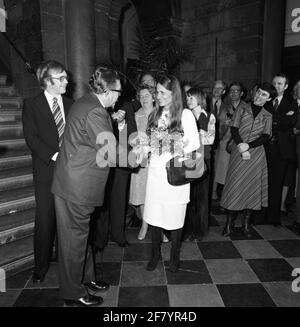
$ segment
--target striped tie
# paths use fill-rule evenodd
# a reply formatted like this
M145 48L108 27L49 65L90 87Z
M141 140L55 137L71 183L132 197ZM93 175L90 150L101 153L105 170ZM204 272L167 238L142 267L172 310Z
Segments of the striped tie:
M62 114L61 109L58 103L58 101L56 97L53 98L52 114L53 112L55 122L58 130L59 140L59 147L61 146L62 138L62 137L64 130L65 125L64 123Z

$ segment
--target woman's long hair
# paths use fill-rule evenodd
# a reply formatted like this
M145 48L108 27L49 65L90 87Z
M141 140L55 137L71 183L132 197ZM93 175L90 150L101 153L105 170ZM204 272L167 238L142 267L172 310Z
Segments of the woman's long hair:
M169 109L170 115L170 119L169 130L172 134L172 132L183 132L181 121L182 113L183 109L182 96L180 84L178 80L175 76L171 75L163 75L157 80L157 84L161 84L163 87L172 92L172 103ZM152 128L156 128L158 125L158 121L161 116L164 107L158 107L150 114L148 122L147 130L148 134Z

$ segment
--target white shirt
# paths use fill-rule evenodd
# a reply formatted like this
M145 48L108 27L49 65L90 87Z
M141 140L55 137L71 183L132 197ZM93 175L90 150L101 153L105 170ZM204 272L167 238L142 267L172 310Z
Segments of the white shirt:
M278 102L278 106L279 106L283 97L283 95L276 97L273 101L273 106L275 105L275 101L277 98Z
M212 106L213 104L212 108L214 108L215 103L217 107L217 113L219 116L220 109L222 102L222 101L223 100L219 99L212 98Z
M44 93L44 94L46 98L52 113L54 112L52 111L53 105L53 98L57 98L58 104L61 110L64 123L65 123L65 115L64 108L63 104L62 97L61 95L56 95L54 96L45 90Z
M53 109L53 98L57 98L57 101L61 110L62 116L64 122L65 124L65 116L63 104L62 97L63 96L59 95L54 96L45 90L44 93L45 96L52 113L53 115L52 107ZM57 152L52 156L51 160L56 161L57 155L58 157L58 152Z

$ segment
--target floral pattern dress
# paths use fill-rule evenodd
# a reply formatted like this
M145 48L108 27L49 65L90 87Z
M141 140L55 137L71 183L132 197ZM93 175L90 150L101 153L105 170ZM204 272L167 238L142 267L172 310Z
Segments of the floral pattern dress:
M186 206L189 201L190 191L190 184L175 186L169 184L167 179L166 164L172 157L179 153L175 150L173 155L170 150L171 148L166 142L166 138L163 138L162 142L152 142L151 147L151 154L148 172L144 213L144 219L148 224L170 230L178 229L183 227L186 210ZM188 153L198 149L200 146L199 136L194 116L190 110L184 108L182 115L182 119L184 152ZM164 110L158 122L158 129L166 130L169 125L169 112ZM156 143L166 143L161 146Z

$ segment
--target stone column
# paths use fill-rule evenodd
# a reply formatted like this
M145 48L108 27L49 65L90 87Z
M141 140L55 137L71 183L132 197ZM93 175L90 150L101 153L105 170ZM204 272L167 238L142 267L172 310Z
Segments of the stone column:
M88 92L88 85L89 79L95 67L95 58L96 54L95 41L95 16L94 0L64 0L64 7L66 46L66 62L67 68L71 73L74 84L74 91L73 95L74 99L77 99Z
M283 62L282 61L284 42L285 25L285 21L286 1L284 0L279 1L269 0L265 0L264 24L263 43L262 73L262 81L272 81L272 77L277 73L281 71Z

